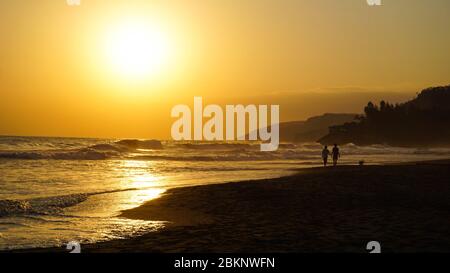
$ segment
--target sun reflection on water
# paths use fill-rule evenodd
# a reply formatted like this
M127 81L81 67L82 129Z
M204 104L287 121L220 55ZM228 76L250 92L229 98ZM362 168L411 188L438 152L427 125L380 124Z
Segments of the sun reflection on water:
M127 189L134 189L136 190L127 191L126 194L128 199L127 204L127 208L123 208L121 210L139 206L146 202L159 197L163 193L167 190L160 187L165 177L155 174L155 170L154 163L150 161L130 160L124 160L121 165L120 171L123 173L122 188Z
M162 186L165 181L165 177L157 175L157 172L153 162L134 160L115 161L116 166L113 169L115 179L110 183L112 191L104 194L97 194L90 197L87 201L66 210L66 213L75 216L72 226L80 226L79 230L84 230L88 227L86 232L80 234L70 232L67 236L72 239L73 235L76 234L81 242L91 242L130 237L158 230L165 227L165 223L160 221L128 219L121 216L121 211L132 209L138 207L147 202L161 196L167 190Z

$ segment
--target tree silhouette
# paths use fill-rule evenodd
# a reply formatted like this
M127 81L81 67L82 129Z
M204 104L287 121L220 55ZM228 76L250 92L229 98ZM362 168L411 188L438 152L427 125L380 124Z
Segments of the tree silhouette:
M383 100L377 105L369 101L364 110L364 115L358 116L354 122L346 123L342 125L330 127L328 135L318 141L324 144L339 143L352 143L360 145L379 144L386 144L400 146L423 146L450 145L450 86L428 88L419 93L415 99L401 104L391 104Z

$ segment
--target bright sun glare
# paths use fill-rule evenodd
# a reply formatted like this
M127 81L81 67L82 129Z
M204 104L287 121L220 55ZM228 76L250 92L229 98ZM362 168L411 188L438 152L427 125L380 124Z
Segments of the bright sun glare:
M163 33L148 24L141 22L126 22L112 28L108 34L106 44L106 52L108 61L112 69L118 74L133 79L147 77L159 72L165 64L169 55L169 45L167 39Z

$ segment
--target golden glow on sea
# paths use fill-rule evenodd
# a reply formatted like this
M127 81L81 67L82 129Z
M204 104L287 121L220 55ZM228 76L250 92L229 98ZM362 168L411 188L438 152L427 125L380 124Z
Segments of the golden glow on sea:
M128 160L124 160L122 164L123 171L122 176L124 177L123 184L123 188L138 189L125 192L128 196L130 207L135 207L142 204L147 201L160 197L160 195L164 193L165 189L157 187L161 184L159 183L165 178L154 175L152 172L152 167L151 169L152 161Z

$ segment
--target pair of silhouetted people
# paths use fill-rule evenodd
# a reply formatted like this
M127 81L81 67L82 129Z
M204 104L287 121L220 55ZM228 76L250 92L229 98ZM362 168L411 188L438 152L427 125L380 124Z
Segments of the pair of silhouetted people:
M337 162L340 156L339 148L338 148L337 144L336 145L335 143L331 153L326 145L322 151L322 155L323 163L325 167L327 166L328 158L328 157L331 154L333 160L333 166L337 166Z

